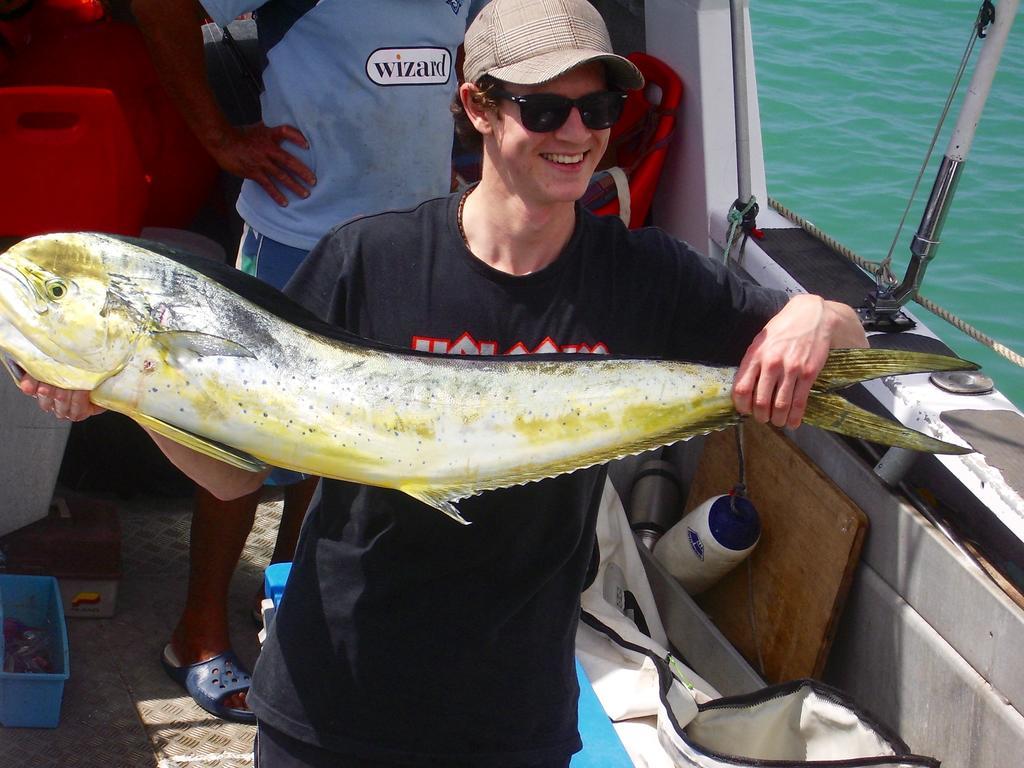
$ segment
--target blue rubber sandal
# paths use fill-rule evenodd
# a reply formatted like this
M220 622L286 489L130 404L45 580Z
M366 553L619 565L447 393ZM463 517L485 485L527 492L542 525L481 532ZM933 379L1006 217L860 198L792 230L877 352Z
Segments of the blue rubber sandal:
M250 686L250 675L233 651L229 650L210 659L190 665L177 666L171 662L169 644L161 655L161 664L170 678L180 685L202 709L221 719L246 724L256 724L255 714L249 710L230 707L223 704L224 699L234 693L247 690Z

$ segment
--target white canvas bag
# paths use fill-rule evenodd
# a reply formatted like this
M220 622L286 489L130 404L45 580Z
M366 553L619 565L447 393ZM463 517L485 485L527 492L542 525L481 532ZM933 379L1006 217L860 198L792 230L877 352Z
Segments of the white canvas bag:
M715 689L667 650L668 641L619 497L607 479L596 528L601 561L594 581L582 595L583 617L577 635L577 656L635 765L650 768L689 766L697 768L781 768L785 766L835 766L845 768L938 768L938 760L910 754L904 742L850 703L841 692L814 680L800 680L770 687L741 696L722 698Z

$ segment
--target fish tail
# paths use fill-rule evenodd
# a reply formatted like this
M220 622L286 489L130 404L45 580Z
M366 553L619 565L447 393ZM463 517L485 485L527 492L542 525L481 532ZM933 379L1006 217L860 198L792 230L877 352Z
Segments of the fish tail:
M802 422L847 436L860 438L877 443L928 453L960 455L971 453L973 449L940 440L904 426L895 421L878 416L857 406L838 395L812 390Z
M812 387L803 421L826 430L883 444L919 451L944 454L964 454L972 452L970 448L939 440L904 426L895 421L873 414L836 395L834 391L856 383L884 376L937 371L978 370L978 365L956 357L938 354L886 349L837 349L831 351L827 361Z
M815 381L814 390L821 392L831 392L853 384L884 376L941 371L978 370L977 364L952 356L929 353L884 349L835 349L830 352L828 360Z

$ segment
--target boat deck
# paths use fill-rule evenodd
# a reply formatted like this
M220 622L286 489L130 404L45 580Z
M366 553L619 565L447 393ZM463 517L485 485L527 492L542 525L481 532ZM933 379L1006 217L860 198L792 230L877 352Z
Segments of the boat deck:
M854 307L861 306L874 285L874 279L829 246L803 230L790 228L777 229L767 228L760 246L807 290ZM939 417L945 425L983 456L986 463L1005 485L1005 496L1024 496L1024 419L1018 412L971 395L959 395L960 407L946 409ZM961 536L976 543L977 547L1013 586L1006 591L1019 603L1024 587L1024 538L1021 534L1024 518L1018 501L1015 509L999 513L985 507L969 494L961 494L946 501L952 510L950 522L960 531ZM957 354L940 339L913 331L872 334L870 341L873 347L951 355ZM858 397L856 387L844 394L861 406L885 416L886 412L873 397ZM931 458L918 463L917 475L927 471L926 466L937 466L938 459ZM920 476L916 481L924 488L932 483Z
M186 586L191 499L138 496L128 500L103 497L117 506L122 530L122 576L115 615L110 619L68 618L70 677L65 686L59 727L55 729L0 728L0 765L12 768L176 768L231 768L251 766L254 727L226 722L210 716L166 676L158 660L183 604ZM254 663L259 646L249 609L273 547L281 501L270 496L259 507L255 524L232 582L230 616L234 648L245 663Z

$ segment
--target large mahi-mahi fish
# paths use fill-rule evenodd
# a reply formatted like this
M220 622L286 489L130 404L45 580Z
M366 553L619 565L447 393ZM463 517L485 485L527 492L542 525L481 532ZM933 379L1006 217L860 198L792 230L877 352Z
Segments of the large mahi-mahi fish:
M726 427L740 420L730 396L735 369L683 362L584 355L482 358L422 354L369 342L322 324L274 289L227 266L176 252L161 245L81 232L41 236L22 241L0 256L0 342L8 368L62 388L91 390L93 403L126 414L146 427L204 453L252 471L271 465L316 475L399 489L461 521L453 502L479 492L558 475ZM883 350L834 350L811 395L804 421L825 429L920 451L958 453L967 451L863 411L830 391L882 375L975 367L957 358Z

